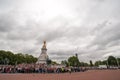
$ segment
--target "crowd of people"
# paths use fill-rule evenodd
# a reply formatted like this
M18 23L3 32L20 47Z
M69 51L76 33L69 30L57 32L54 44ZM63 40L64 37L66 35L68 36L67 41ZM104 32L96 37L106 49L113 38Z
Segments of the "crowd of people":
M61 73L70 72L68 73L75 72L83 72L88 69L80 67L54 67L56 66L53 67L42 64L20 64L16 65L0 65L0 73Z

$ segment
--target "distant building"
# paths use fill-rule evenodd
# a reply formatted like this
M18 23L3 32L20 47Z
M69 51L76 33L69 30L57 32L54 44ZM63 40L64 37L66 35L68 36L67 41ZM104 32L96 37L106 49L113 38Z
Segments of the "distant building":
M44 43L41 49L41 53L39 57L38 58L38 62L37 60L36 64L47 64L47 61L49 58L47 54L46 41L44 41Z

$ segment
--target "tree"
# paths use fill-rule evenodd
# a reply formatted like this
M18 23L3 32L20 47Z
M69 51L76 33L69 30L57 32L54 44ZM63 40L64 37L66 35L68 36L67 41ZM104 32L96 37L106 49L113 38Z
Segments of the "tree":
M96 61L94 65L97 66L99 66L101 62L102 61Z
M85 66L83 67L89 66L89 64L84 62L80 62L80 66Z
M112 66L116 66L117 64L117 59L113 56L109 56L108 59L108 65Z
M17 64L24 63L35 63L37 60L38 59L32 56L33 55L19 53L17 54L15 54L9 51L0 50L0 64L6 64L15 65L17 62Z
M90 66L93 66L92 60L90 60Z
M26 54L24 55L23 55L25 60L23 60L27 63L34 63L38 60L31 55Z
M3 58L4 57L0 56L0 64L3 64Z
M12 64L14 56L14 54L12 52L8 51L0 50L0 64Z
M47 61L47 65L51 64L52 62L52 60L48 59L47 59L46 63Z
M117 63L119 67L120 65L120 58L117 58Z
M108 61L107 60L103 60L102 63L102 65L108 65Z
M103 65L108 65L107 60L102 60L104 61L96 61L94 65L96 66Z
M69 65L75 67L75 66L79 66L80 64L79 59L77 57L73 56L71 57L69 57L68 60Z
M67 61L65 60L63 61L61 61L62 66L63 65L66 65L68 68L69 65Z
M9 61L8 64L15 64L13 63L14 61L14 53L13 53L10 51L6 51L6 57L8 60L6 61Z
M52 61L51 64L53 65L58 64L56 61Z
M21 53L17 53L19 54L15 54L15 59L14 57L15 61L14 63L20 64L21 63L27 63L27 60L26 60L24 55Z

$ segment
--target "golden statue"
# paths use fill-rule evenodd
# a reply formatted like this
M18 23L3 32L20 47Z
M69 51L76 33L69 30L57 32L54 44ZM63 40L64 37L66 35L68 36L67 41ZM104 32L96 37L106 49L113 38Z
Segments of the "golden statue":
M43 49L44 47L46 50L46 41L44 41Z

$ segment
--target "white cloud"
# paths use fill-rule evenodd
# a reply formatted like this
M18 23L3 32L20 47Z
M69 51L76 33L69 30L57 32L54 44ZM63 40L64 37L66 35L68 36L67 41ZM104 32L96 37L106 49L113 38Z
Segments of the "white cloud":
M39 56L41 49L43 40L47 40L48 55L55 60L59 60L58 61L67 59L68 57L73 55L76 53L80 54L79 55L79 60L89 62L87 61L92 60L94 61L99 59L103 59L107 56L110 55L119 56L120 50L119 51L120 43L120 36L119 38L120 33L119 29L120 23L120 17L119 0L115 0L113 3L113 0L90 0L92 1L86 0L34 0L22 0L18 1L14 0L1 0L0 3L0 49L9 50L10 50L16 53L18 52L27 53L31 54L37 57Z

